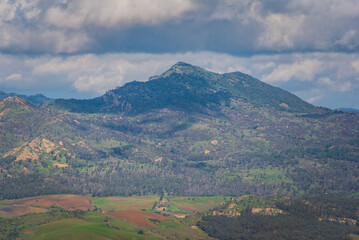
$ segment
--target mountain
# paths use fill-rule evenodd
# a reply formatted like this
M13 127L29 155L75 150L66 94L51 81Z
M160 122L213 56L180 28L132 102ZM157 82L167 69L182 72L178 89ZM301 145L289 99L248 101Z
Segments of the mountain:
M339 108L335 110L340 110L346 112L359 112L359 109L351 108Z
M5 98L13 96L17 96L21 98L25 99L29 101L33 104L38 105L44 104L44 103L52 101L53 99L47 97L41 94L30 95L30 96L25 95L21 95L14 93L6 93L2 91L0 91L0 100Z
M121 87L109 91L104 95L95 99L85 100L57 100L50 105L57 109L61 109L73 112L92 113L98 112L107 113L122 113L128 115L135 115L153 110L166 108L190 112L212 113L220 110L222 106L227 106L236 101L248 103L254 106L266 107L288 112L309 113L313 113L320 112L320 110L298 98L294 95L279 88L274 87L260 81L248 75L238 72L223 74L219 74L207 71L203 69L183 62L179 62L173 66L167 71L161 75L152 77L146 82L130 82Z
M48 153L59 149L71 139L72 142L80 138L76 137L77 135L81 135L81 127L73 120L56 113L55 114L46 109L34 105L29 101L16 96L12 97L8 97L0 101L0 154L3 153L5 159L9 156L15 157L16 161L29 159L36 160L43 158L45 160L49 160L55 155L45 156ZM72 147L67 144L67 148ZM48 140L50 137L52 141Z
M246 194L294 196L339 195L355 193L359 188L359 114L351 112L335 111L310 105L299 98L281 89L273 87L242 73L217 74L185 63L178 63L161 75L153 77L147 82L132 82L110 91L98 98L87 100L57 100L38 106L18 97L3 99L0 104L0 198L13 198L62 193L90 194L95 196L161 194L189 196L226 195L240 196Z

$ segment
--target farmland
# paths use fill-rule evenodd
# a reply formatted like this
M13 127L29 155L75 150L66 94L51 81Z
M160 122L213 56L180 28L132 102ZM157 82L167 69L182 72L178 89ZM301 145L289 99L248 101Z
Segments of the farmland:
M163 239L233 239L234 235L242 234L245 240L248 232L259 238L276 230L278 239L289 237L287 229L292 229L296 234L292 239L300 239L304 237L333 235L335 240L350 236L353 240L358 237L359 230L357 226L359 201L356 194L350 197L340 198L315 198L303 200L280 197L264 197L251 195L239 197L225 197L221 196L205 197L187 197L162 195L158 196L140 196L122 197L118 196L99 198L75 195L52 195L12 200L0 201L0 227L1 231L0 239ZM294 231L293 226L303 230L301 234ZM263 224L268 226L262 229L256 229ZM240 234L236 229L242 229ZM260 224L253 224L253 221Z
M51 195L13 200L5 200L0 202L0 225L4 229L8 229L2 234L0 239L9 239L19 237L22 239L68 239L66 238L84 239L160 239L170 235L179 239L194 238L211 239L206 234L195 226L197 218L194 218L193 211L202 211L210 207L214 207L219 201L214 201L222 198L206 198L202 197L195 200L179 197L167 197L161 201L159 196L108 197L104 198L93 198L84 196L70 195ZM172 213L169 209L163 211L153 210L154 206L165 202L170 202L177 211ZM185 203L185 207L180 209L180 205Z

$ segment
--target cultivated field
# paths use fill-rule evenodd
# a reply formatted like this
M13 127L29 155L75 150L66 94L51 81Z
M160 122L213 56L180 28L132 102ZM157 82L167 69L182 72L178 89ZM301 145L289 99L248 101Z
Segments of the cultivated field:
M151 222L158 222L169 220L171 221L172 219L156 213L140 211L132 210L122 210L124 211L112 212L106 214L109 216L113 216L111 217L119 218L132 223L138 226L143 227L158 227L158 226Z
M151 210L154 204L159 198L160 197L150 196L136 196L132 197L114 197L98 198L92 201L92 204L96 206L102 210L106 212L113 210L113 211L128 210Z
M75 195L51 195L47 196L43 196L27 198L12 200L6 200L0 202L1 205L14 206L29 206L46 207L50 207L55 205L65 209L76 209L87 210L92 208L90 201L93 198L83 196Z
M141 239L212 239L194 225L198 219L194 213L202 212L219 205L226 199L222 197L169 197L161 198L157 196L109 197L101 198L93 198L85 196L71 195L50 195L44 196L0 201L0 228L4 229L4 233L0 233L0 240L4 236L12 236L14 230L19 239ZM168 207L155 207L164 205Z

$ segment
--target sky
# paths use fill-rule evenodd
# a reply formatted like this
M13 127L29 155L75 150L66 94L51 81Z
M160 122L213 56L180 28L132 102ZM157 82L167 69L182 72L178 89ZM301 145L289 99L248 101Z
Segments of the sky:
M40 93L53 98L90 98L102 95L109 90L134 80L147 81L150 76L161 74L177 62L182 61L219 73L241 71L272 85L282 88L317 106L336 108L340 107L359 108L359 0L140 0L0 0L0 90L25 94Z

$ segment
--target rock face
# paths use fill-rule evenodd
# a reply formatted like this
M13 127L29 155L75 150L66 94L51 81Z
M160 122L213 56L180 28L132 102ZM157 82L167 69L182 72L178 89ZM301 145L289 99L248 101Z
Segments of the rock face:
M31 159L32 160L39 160L40 157L52 157L57 155L62 151L66 151L66 149L61 147L58 145L44 138L35 138L35 139L28 143L26 143L19 147L15 148L11 151L7 153L3 156L5 158L11 156L15 156L16 158L15 162L16 161ZM48 155L51 153L51 156Z

